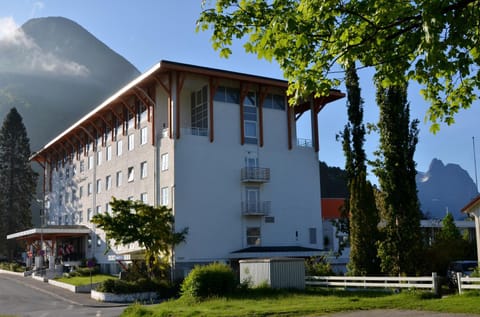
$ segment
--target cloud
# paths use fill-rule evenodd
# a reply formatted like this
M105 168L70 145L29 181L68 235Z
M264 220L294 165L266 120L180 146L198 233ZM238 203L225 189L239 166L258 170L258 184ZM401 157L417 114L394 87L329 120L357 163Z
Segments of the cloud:
M89 71L87 67L74 61L68 60L51 52L47 52L41 49L39 45L19 28L12 17L4 17L0 19L0 71L6 71L20 73L44 73L62 75L78 76L83 77L88 75Z
M44 2L40 1L35 1L32 6L32 9L30 15L31 18L37 17L38 13L43 10L43 9L45 6Z

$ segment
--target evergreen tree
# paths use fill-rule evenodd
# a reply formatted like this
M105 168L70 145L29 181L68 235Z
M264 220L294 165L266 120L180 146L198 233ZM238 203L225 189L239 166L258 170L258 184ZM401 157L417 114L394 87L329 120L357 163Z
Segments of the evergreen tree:
M0 253L5 253L10 260L12 260L18 247L15 241L6 241L6 235L27 229L31 224L31 212L30 207L31 201L34 197L37 175L32 169L29 162L30 150L29 140L27 134L22 118L15 108L12 108L4 120L0 133L0 221L1 225L0 230Z
M363 147L365 136L365 128L363 122L363 103L360 93L359 80L356 72L354 63L347 66L346 77L346 83L348 99L347 104L349 122L345 127L343 134L343 147L346 159L346 168L349 192L348 212L350 219L349 223L350 245L350 260L348 265L349 273L353 275L365 275L378 273L378 266L376 245L378 237L378 230L377 226L379 221L378 212L376 208L372 185L366 179L367 174L366 169L366 156Z
M409 105L407 101L407 86L406 82L402 85L391 86L387 88L377 85L377 100L380 110L380 119L378 125L378 129L380 136L380 147L376 153L377 157L374 170L379 180L383 199L383 214L384 226L382 230L383 237L378 246L378 251L381 262L381 268L384 273L395 275L403 273L414 274L421 266L419 262L421 258L422 243L420 227L421 212L420 210L415 179L416 173L416 165L413 158L418 138L417 119L410 123L409 110Z
M454 218L452 214L448 213L442 221L442 227L437 237L438 240L448 241L451 240L458 240L462 239L462 236L455 224Z

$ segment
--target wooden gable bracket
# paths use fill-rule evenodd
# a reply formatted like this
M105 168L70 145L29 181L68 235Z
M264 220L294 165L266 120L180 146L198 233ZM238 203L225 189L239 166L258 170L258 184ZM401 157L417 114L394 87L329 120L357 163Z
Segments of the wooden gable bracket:
M137 114L135 110L127 102L122 99L120 99L121 104L129 111L133 114L134 120L134 128L137 129ZM129 119L127 118L125 118L125 121Z
M176 138L179 139L180 137L180 112L181 114L180 107L180 94L183 87L185 81L186 75L184 72L177 72L176 81Z
M78 136L77 133L72 133L72 136L79 142L78 145L79 143L79 148L77 148L77 160L80 160L80 151L81 153L80 149L83 149L84 145L84 142L81 137Z
M263 126L263 106L266 95L269 93L269 87L260 85L259 88L259 103L258 108L259 120L259 147L263 147L264 143Z
M114 141L113 124L106 119L102 113L98 113L98 117L110 128L111 134L112 135L111 139L112 143ZM102 143L104 138L106 143L106 135L104 136L102 136Z
M214 109L213 107L214 103L214 99L215 93L219 85L219 79L215 77L209 77L209 129L209 141L212 143L214 140Z
M167 94L167 116L169 133L169 137L171 140L173 136L172 119L172 75L170 71L167 76L163 76L163 77L167 77L167 83L164 82L163 78L159 76L155 76L154 78L157 83L164 89Z
M125 119L123 115L123 110L120 116L114 108L113 107L109 109L113 115L118 120L122 123L122 135L126 135L125 123Z

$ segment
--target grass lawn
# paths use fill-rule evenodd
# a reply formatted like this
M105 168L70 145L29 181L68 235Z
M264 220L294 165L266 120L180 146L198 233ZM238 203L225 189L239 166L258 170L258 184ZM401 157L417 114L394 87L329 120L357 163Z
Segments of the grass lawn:
M398 294L375 292L351 292L340 290L315 289L302 292L275 291L271 290L255 291L241 295L224 298L209 299L201 302L196 302L182 298L147 307L136 304L127 308L121 316L125 317L142 316L271 316L316 316L338 312L356 310L389 309L421 310L442 312L479 314L480 292L473 292L462 295L454 295L440 299L432 298L431 294L419 291L404 291Z
M65 277L57 278L54 280L61 282L77 286L86 285L90 284L91 280L90 281L90 276L77 276L75 277ZM108 279L116 279L117 277L109 275L95 274L97 275L92 275L92 283L99 283L104 281Z

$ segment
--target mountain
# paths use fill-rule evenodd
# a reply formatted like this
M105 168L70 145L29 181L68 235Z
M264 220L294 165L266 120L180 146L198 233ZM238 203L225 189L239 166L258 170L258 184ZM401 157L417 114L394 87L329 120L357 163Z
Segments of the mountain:
M30 140L31 150L37 150L84 115L97 106L117 90L140 74L138 70L124 58L112 50L75 22L61 17L49 17L29 20L19 28L0 38L0 116L2 120L11 107L16 107L23 118Z
M346 172L342 169L338 167L332 167L328 166L325 162L319 161L320 171L321 197L326 198L344 198L348 197L348 190L346 180Z
M466 171L456 164L450 164L444 165L442 161L437 159L433 159L427 172L418 172L416 177L418 193L422 211L427 218L436 218L441 219L445 216L447 211L451 213L456 220L465 218L465 215L461 213L461 209L478 194L477 188L474 182Z

